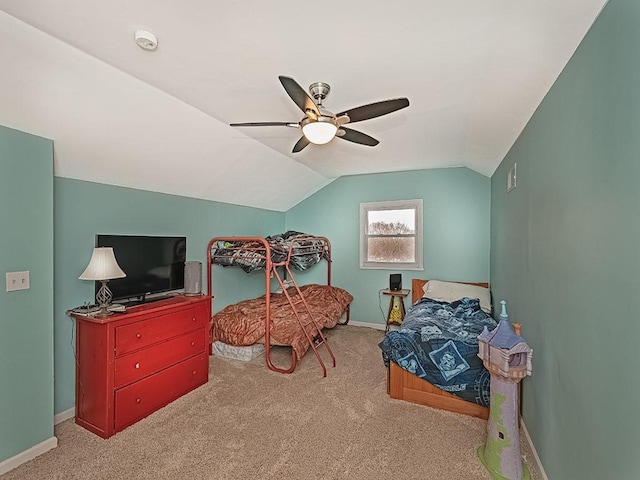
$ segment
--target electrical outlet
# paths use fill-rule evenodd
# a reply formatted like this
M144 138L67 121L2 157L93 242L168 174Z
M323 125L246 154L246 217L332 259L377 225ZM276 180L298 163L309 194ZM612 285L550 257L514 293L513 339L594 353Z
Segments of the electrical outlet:
M513 167L508 171L507 178L507 192L509 192L515 188L516 188L516 164L514 163Z
M6 272L6 292L21 290L25 290L30 288L30 271L23 271L19 272Z

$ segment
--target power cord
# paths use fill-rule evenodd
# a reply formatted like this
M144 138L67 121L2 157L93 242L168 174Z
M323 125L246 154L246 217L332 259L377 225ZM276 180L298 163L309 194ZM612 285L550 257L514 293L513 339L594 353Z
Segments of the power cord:
M71 332L71 337L70 341L73 354L76 366L76 371L78 371L79 366L79 362L77 354L76 346L77 344L76 339L77 335L76 320L73 318L71 318L72 323ZM76 412L83 405L84 395L84 390L82 381L79 379L77 379L77 387L79 391L76 396L77 401L81 405L76 405Z
M382 315L382 318L386 325L387 318L381 304L382 294L382 292L386 289L384 288L379 290L379 308Z

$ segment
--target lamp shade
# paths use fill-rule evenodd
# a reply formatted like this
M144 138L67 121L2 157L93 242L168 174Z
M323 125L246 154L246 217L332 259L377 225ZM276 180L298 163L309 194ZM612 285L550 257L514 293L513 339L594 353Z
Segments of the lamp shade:
M79 278L82 280L106 280L126 277L126 275L119 266L116 260L112 247L96 247L93 251L89 264Z
M331 121L324 121L321 116L317 121L303 123L302 128L304 136L312 143L320 145L327 143L333 139L337 131L337 125Z

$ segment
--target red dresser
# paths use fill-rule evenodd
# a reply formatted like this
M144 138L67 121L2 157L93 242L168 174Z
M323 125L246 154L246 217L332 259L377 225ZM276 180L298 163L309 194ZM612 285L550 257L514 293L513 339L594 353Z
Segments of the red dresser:
M210 315L211 297L205 296L191 297L179 296L130 308L124 313L101 319L72 314L76 322L76 423L104 438L111 436L208 381L208 330Z

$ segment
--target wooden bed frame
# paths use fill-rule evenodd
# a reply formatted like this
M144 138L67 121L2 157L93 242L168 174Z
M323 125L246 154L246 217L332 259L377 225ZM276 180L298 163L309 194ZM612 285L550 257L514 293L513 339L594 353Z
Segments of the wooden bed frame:
M391 362L388 370L387 387L390 397L435 408L486 419L489 415L489 408L466 401L450 393L437 388L425 380L403 369L393 362ZM412 279L412 305L423 296L423 287L429 280ZM488 283L479 283L459 282L489 288Z

